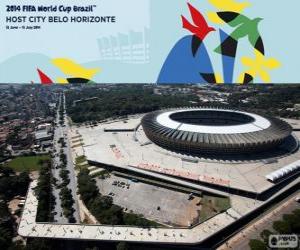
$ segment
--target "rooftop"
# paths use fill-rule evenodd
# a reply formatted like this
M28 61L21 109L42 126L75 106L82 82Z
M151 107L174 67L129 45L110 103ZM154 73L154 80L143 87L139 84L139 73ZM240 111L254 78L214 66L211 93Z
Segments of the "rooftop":
M165 112L157 116L157 122L166 127L183 131L211 134L231 134L248 133L260 131L269 128L271 125L270 121L263 117L258 115L244 112L229 110L218 109L204 108L199 109L185 109ZM206 126L197 124L190 124L177 121L179 120L172 119L172 115L176 114L185 113L195 113L197 116L197 112L205 115L208 111L213 112L220 115L225 114L229 116L233 114L235 115L239 115L242 117L248 117L252 118L252 122L246 122L245 125L242 121L240 125L215 126L210 125ZM209 114L206 115L209 116Z
M36 131L35 134L35 139L38 140L49 139L50 136L51 138L51 134L49 134L47 130L38 130L40 131Z

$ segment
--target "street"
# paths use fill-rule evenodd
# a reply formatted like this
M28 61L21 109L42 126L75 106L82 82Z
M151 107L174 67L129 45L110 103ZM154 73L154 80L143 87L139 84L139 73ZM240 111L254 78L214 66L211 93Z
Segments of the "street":
M56 125L54 133L54 143L53 143L55 151L53 159L53 164L52 173L53 177L57 180L57 186L63 182L59 174L60 170L59 165L61 164L59 156L59 152L63 149L64 152L67 158L67 169L69 172L70 184L69 182L68 187L72 192L73 198L75 202L73 206L74 210L74 217L77 223L81 222L80 221L76 189L77 184L76 177L74 169L73 160L71 155L71 151L70 144L67 132L69 128L66 117L65 112L64 112L64 116L65 126L61 126L59 122L59 109L61 105L64 105L64 109L65 111L65 104L61 104L61 98L58 107L56 121ZM54 210L55 214L53 219L58 223L68 223L68 219L63 215L63 210L61 206L61 201L59 195L60 190L54 186L53 190L53 194L55 197L56 202ZM64 138L66 143L66 147L62 148L59 142L58 142L60 138Z
M66 154L67 158L67 170L69 170L69 174L70 182L68 186L68 187L72 192L73 198L75 202L73 206L74 210L74 217L79 224L80 222L79 209L77 197L77 190L76 192L77 186L77 180L76 176L75 171L71 150L71 145L69 135L69 131L70 129L69 124L67 119L65 101L65 94L64 97L64 117L65 127L62 127L62 136L65 140L66 142L66 146L64 149L64 153Z

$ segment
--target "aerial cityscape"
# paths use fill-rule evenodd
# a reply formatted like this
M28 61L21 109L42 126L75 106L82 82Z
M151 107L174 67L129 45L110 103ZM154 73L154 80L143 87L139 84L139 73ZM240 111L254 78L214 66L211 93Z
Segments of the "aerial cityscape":
M67 85L13 84L0 84L0 249L115 249L119 250L182 249L279 249L280 235L289 235L289 249L297 249L300 232L300 151L299 147L300 129L300 85L180 85L176 86L143 84L120 85L116 84L71 84Z

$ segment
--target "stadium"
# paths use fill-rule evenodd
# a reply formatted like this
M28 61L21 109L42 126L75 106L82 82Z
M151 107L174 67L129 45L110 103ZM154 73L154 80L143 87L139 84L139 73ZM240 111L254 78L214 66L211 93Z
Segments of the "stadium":
M141 175L147 178L170 179L174 182L185 182L187 186L195 185L202 190L206 190L213 193L224 192L229 189L233 192L245 192L246 196L263 194L280 183L294 177L297 172L300 154L299 145L299 134L295 127L298 121L289 121L242 111L229 109L208 107L199 107L195 108L175 108L156 111L145 114L139 114L128 117L109 120L94 126L80 126L73 131L73 137L82 139L83 147L76 146L76 155L85 155L89 164L96 167L95 172L99 167L121 172Z
M71 236L65 232L74 231L71 237L89 240L97 239L139 242L189 244L198 244L216 237L222 237L224 230L237 225L248 216L254 215L260 210L265 212L265 207L281 196L285 197L287 191L299 189L300 152L299 148L300 128L300 121L292 119L282 120L235 110L212 108L183 108L164 110L107 120L96 124L84 124L72 127L70 134L72 149L77 169L85 168L89 170L89 175L93 177L101 194L112 197L115 204L167 227L146 228L102 225L65 225L41 224L35 222L37 202L34 192L30 192L29 202L24 206L28 215L19 228L19 233L28 237L56 237L58 233L64 238ZM224 153L224 157L217 156Z
M232 110L209 108L192 108L188 109L177 109L153 112L144 116L142 120L142 126L147 137L156 144L162 147L173 151L191 155L204 155L215 154L230 155L256 153L265 152L274 149L283 143L292 134L292 128L288 123L276 118L269 118L250 113Z

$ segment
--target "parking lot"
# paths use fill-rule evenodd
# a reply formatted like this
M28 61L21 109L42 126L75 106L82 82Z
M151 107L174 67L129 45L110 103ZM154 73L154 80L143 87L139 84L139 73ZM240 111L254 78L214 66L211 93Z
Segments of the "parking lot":
M112 175L104 180L100 179L97 179L97 185L102 195L110 195L113 199L115 204L123 207L125 211L132 211L136 214L141 214L146 218L165 225L186 227L198 221L201 206L199 205L200 199L197 197L189 201L189 194L175 191L137 181L133 181L119 176Z

